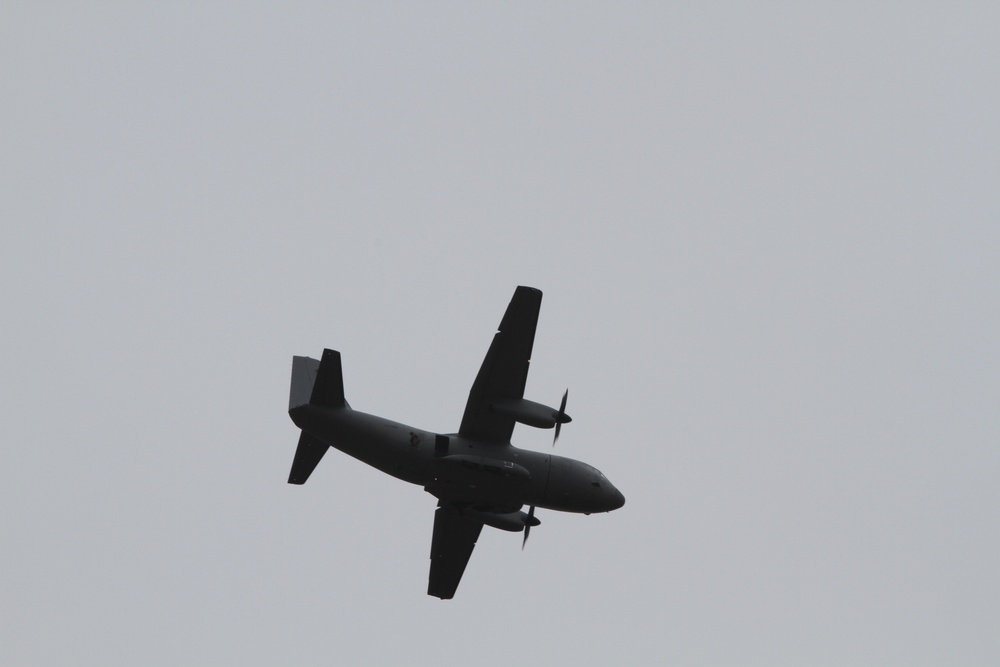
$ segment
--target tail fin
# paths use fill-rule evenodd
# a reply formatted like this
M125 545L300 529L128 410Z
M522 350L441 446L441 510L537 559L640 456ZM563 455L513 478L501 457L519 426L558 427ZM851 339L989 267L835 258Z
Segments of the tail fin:
M297 356L293 357L292 373L290 391L289 410L302 405L309 404L319 407L349 407L344 396L341 360L339 351L325 349L321 360Z
M341 360L339 352L325 349L321 361L306 357L293 357L292 374L290 388L289 411L304 405L330 408L349 407L344 397ZM305 483L329 447L325 442L303 431L300 437L288 480L292 484L301 484Z
M312 393L320 364L318 360L307 357L294 356L293 359L290 389L289 410L309 403Z

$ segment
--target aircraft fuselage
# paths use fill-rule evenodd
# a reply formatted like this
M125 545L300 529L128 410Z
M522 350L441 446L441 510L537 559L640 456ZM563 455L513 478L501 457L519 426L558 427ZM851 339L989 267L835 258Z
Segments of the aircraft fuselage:
M322 407L306 404L290 410L291 419L299 428L327 444L394 477L421 486L438 499L487 512L502 513L515 512L525 505L554 510L587 514L612 511L624 505L624 496L595 468L578 460L518 448L506 443L485 442L454 434L437 434L346 407Z
M516 424L554 431L554 444L562 426L573 421L566 412L568 389L556 409L525 398L524 393L542 295L538 289L519 285L511 299L473 383L457 433L435 433L352 409L345 398L341 356L338 350L324 349L321 359L293 356L289 397L289 416L301 430L287 483L304 485L330 446L403 481L418 485L438 499L432 534L427 594L446 600L453 597L484 526L523 534L522 549L533 526L541 525L535 508L581 513L608 512L624 506L625 498L596 468L573 459L516 448L511 443Z

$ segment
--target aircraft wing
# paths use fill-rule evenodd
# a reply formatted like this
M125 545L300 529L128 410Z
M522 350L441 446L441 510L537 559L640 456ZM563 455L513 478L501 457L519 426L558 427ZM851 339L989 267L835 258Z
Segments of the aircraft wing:
M542 292L533 288L521 286L517 287L470 392L459 433L463 436L489 441L509 443L515 423L513 418L492 411L491 405L499 400L523 398L533 343L540 307Z
M431 563L428 587L428 595L446 599L453 598L484 524L472 518L464 516L453 505L440 500L435 515L431 552Z

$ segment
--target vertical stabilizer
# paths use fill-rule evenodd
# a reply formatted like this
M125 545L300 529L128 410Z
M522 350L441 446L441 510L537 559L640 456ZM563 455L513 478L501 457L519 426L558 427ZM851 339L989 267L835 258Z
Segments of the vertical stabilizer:
M320 361L307 357L294 356L293 359L290 389L289 410L302 405L309 404L320 363Z
M292 374L290 388L289 411L295 421L296 408L308 405L324 408L349 408L344 397L341 361L339 352L326 349L320 361L307 357L293 357ZM329 444L302 430L288 480L289 484L301 484L305 483L328 449Z

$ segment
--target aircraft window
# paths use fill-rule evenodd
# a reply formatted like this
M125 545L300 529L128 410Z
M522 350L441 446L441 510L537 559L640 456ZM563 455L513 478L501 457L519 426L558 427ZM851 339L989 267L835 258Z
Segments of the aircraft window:
M597 481L593 481L592 483L591 481L591 486L595 487L596 488L600 488L601 484Z

